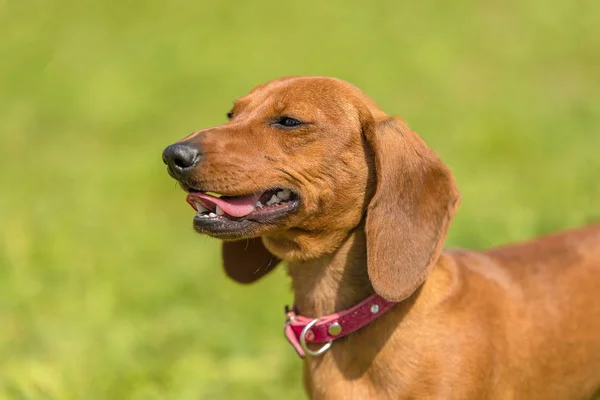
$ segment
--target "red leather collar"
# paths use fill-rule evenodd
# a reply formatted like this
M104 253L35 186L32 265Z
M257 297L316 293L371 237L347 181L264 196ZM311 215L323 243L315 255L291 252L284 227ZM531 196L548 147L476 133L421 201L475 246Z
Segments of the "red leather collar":
M317 356L328 350L334 340L345 336L367 325L390 309L397 302L389 302L375 293L352 308L337 313L315 319L302 316L297 314L295 309L289 310L286 306L286 321L284 331L288 340L300 357L304 358L306 354L313 356ZM319 350L312 350L307 347L306 343L325 343Z

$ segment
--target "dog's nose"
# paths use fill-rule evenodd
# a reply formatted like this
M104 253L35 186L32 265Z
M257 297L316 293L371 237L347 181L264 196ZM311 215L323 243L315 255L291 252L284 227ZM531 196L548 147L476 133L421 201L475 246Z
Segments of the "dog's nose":
M194 166L197 164L200 158L200 152L197 147L189 143L176 143L169 146L164 150L162 155L163 161L169 168L174 177L183 177L188 173L192 171Z

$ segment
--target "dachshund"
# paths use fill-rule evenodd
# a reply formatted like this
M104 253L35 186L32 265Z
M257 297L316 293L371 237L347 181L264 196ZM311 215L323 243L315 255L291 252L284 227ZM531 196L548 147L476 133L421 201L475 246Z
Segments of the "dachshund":
M402 119L386 115L373 100L356 87L339 79L324 77L284 77L259 86L236 101L225 124L197 131L165 149L162 156L170 174L188 194L187 201L196 211L192 224L197 232L221 239L224 272L236 282L253 283L285 260L291 278L295 303L285 326L310 320L312 331L306 323L287 336L303 358L304 387L311 399L600 399L600 224L483 251L442 249L447 232L461 199L452 172ZM320 323L323 337L340 336L322 346L315 334Z

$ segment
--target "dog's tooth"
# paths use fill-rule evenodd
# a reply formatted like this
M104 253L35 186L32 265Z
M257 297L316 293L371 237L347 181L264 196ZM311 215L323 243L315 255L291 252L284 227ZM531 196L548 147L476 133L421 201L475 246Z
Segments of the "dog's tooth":
M203 206L198 202L195 202L196 209L198 213L203 213L201 212L209 211L208 209Z
M264 207L262 203L259 201L256 203L256 208L260 208L259 209Z
M216 217L217 215L215 213L211 212L207 215L209 215L209 217Z
M289 199L291 195L291 191L288 189L284 189L280 191L275 195L280 199L283 200L287 200Z
M268 200L266 204L269 205L275 204L280 202L280 200L276 195L272 195L271 199L269 201Z
M216 208L215 213L216 211L216 215L221 216L225 214L223 210L217 205Z

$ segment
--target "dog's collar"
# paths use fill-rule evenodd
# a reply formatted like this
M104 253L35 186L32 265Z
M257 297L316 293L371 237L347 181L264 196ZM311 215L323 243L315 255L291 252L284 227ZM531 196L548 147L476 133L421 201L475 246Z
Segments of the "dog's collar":
M284 331L288 340L300 357L304 358L306 354L313 356L321 355L328 350L334 340L345 336L367 325L390 309L397 302L390 302L376 294L374 294L351 308L340 312L315 319L297 315L295 308L290 310L286 305L286 321ZM325 343L321 348L315 351L308 348L307 343Z

